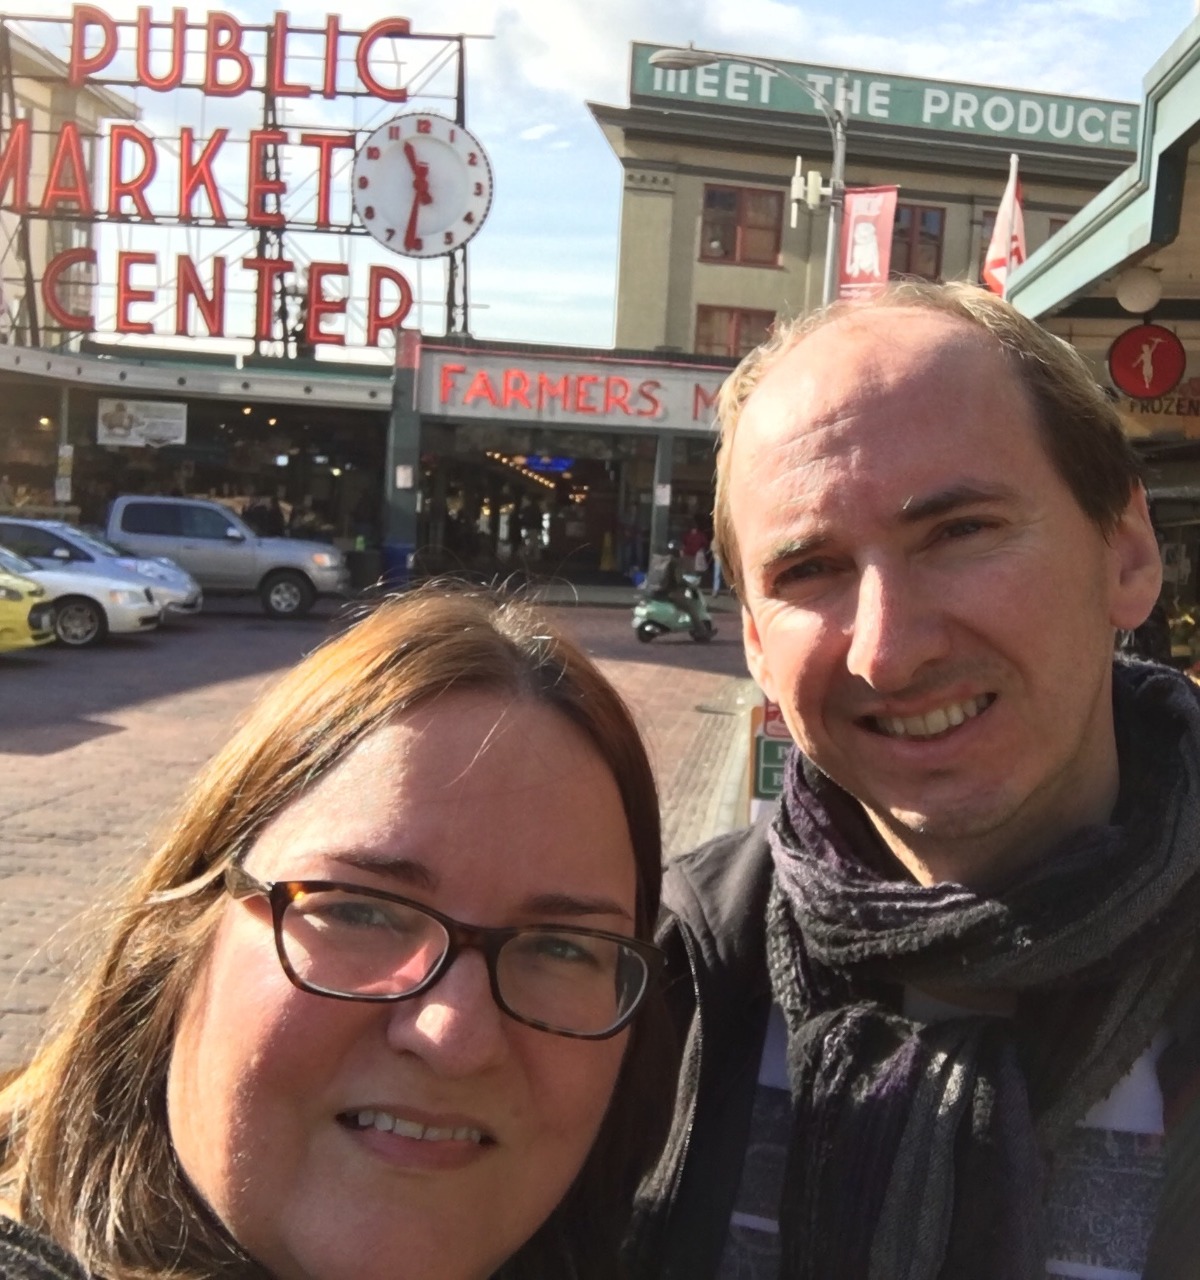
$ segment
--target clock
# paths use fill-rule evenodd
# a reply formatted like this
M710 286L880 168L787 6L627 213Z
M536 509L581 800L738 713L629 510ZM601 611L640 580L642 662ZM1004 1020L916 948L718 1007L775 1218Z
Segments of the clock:
M476 235L489 213L493 188L492 169L486 152L472 133L449 118L434 113L418 112L403 114L374 130L356 152L352 172L353 206L367 231L383 246L406 256L425 258L449 254Z

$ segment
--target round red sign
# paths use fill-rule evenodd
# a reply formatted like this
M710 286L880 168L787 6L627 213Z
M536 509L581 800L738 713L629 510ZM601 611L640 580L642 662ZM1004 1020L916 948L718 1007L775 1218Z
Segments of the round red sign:
M1108 369L1114 385L1128 396L1139 399L1152 399L1167 394L1179 383L1186 369L1187 355L1182 343L1172 331L1158 324L1142 324L1124 331L1113 341L1108 354Z

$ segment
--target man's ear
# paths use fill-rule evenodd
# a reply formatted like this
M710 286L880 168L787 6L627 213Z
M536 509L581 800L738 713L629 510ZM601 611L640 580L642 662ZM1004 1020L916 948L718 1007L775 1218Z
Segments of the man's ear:
M1159 597L1162 583L1162 565L1160 551L1151 521L1145 488L1138 484L1125 510L1108 539L1113 560L1112 593L1110 603L1110 622L1116 629L1130 631L1141 625L1149 615Z
M766 656L763 650L756 622L749 608L743 605L741 611L744 649L749 673L760 689L768 699L778 702L775 684L768 667Z

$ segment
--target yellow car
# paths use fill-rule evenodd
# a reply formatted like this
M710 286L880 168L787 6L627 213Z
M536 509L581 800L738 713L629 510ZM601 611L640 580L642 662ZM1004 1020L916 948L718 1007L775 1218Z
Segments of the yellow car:
M50 642L55 638L53 605L45 600L46 588L25 577L0 570L0 653Z

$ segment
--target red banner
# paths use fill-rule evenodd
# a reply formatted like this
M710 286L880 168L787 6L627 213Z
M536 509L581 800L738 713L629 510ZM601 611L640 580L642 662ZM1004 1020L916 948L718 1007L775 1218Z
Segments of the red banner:
M845 191L844 215L841 233L837 297L842 298L862 298L875 296L885 288L889 273L892 238L898 188L894 186L865 188L852 188Z

